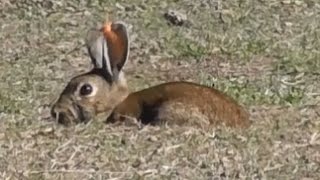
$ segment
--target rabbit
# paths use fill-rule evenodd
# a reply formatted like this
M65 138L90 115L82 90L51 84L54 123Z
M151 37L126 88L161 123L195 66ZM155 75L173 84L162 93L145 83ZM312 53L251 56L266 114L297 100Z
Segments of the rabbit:
M167 124L174 124L179 125L188 124L204 128L215 127L219 125L224 125L232 127L246 128L250 126L249 113L239 104L234 99L214 88L190 82L168 82L134 92L130 92L122 70L128 58L130 46L126 23L119 21L109 23L105 23L100 29L92 29L88 32L86 44L89 56L94 67L88 72L72 78L60 95L58 99L54 104L51 109L52 116L57 119L59 123L67 124L83 122L87 122L97 115L102 113L106 114L106 123L125 122L135 119L144 124L156 125Z
M87 34L86 41L86 45L93 67L90 71L73 77L64 89L55 103L51 106L51 115L58 120L59 123L67 125L74 123L87 122L97 114L111 112L115 106L124 100L128 96L129 92L122 68L127 60L129 53L129 39L125 23L119 21L111 23L107 22L102 27L90 29Z

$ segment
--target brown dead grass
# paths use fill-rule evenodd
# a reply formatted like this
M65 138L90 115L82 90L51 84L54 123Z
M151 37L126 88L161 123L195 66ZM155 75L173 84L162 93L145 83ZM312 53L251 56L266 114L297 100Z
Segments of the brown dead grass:
M313 0L297 1L222 1L217 4L206 1L152 1L148 2L100 1L9 1L0 1L0 79L0 179L320 179L319 93L319 29L319 3ZM67 129L49 120L47 111L51 103L71 77L87 70L90 66L83 44L83 38L88 27L104 20L105 15L128 22L132 36L132 49L129 62L125 69L131 89L139 89L165 81L178 80L185 80L203 83L214 83L216 87L233 96L250 110L253 123L252 127L244 131L220 127L207 131L186 126L182 127L173 126L167 127L107 126L98 118L88 124L81 124ZM168 26L162 15L169 9L175 9L186 13L191 25L187 27Z

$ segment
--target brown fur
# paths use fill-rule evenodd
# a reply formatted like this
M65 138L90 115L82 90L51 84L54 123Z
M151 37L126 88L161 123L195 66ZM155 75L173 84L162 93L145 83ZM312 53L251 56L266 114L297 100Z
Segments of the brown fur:
M131 94L120 104L115 109L112 115L108 119L109 122L113 122L127 120L128 117L133 118L140 119L143 124L157 124L161 123L174 124L191 124L205 128L209 126L214 126L220 124L224 124L231 127L249 127L250 123L249 119L249 115L246 110L230 97L213 88L187 82L171 82L162 84L139 91Z

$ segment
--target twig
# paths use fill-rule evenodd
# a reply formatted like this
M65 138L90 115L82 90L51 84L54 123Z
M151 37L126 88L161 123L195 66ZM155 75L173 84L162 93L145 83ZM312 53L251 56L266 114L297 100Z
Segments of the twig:
M278 164L272 167L268 167L264 168L264 172L266 172L276 170L281 168L285 165L281 164Z

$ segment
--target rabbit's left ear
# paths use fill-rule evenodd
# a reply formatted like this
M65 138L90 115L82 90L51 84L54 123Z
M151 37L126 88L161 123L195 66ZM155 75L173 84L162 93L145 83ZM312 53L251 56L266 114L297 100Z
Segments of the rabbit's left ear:
M90 29L87 34L86 41L86 46L93 65L94 65L95 68L103 68L105 63L107 63L102 60L107 58L109 57L102 57L107 55L107 49L105 41L105 39L102 32L98 29Z
M122 22L114 22L112 23L107 23L100 29L92 29L88 32L86 41L86 45L92 62L95 68L103 69L107 71L115 80L118 76L128 58L129 52L129 39L126 25Z

